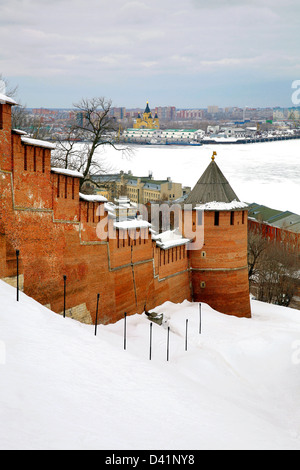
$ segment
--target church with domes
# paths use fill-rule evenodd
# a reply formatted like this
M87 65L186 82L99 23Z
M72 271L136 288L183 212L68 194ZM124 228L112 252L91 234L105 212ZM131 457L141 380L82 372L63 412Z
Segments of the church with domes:
M135 123L134 122L133 128L138 129L159 129L159 120L156 112L154 119L153 117L149 106L149 102L147 101L146 107L144 112L141 117L139 113L138 116Z

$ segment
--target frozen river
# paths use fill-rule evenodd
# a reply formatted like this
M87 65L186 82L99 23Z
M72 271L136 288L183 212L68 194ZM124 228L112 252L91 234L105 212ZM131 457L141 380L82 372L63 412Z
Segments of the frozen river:
M216 162L241 200L248 203L255 202L283 211L288 210L300 214L300 140L234 145L204 145L200 147L177 146L133 146L133 154L128 157L108 146L98 155L104 161L104 165L115 171L126 171L131 170L135 176L146 176L151 170L154 179L165 179L170 176L174 182L179 182L183 185L193 187L208 165L213 151L217 152Z

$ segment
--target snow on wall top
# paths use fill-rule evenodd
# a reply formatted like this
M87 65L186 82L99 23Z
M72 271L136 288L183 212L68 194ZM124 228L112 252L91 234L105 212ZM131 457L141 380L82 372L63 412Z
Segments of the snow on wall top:
M12 129L12 132L20 135L28 135L27 132L19 129Z
M231 203L219 202L215 202L217 201L210 202L203 204L199 204L193 209L197 210L216 211L227 211L239 209L246 209L249 205L243 202L234 200L235 201L229 202Z
M74 177L83 178L84 176L83 174L77 171L67 169L57 168L51 168L51 170L52 172Z
M17 102L11 98L1 93L0 94L0 103L2 104L9 103L7 104L17 105Z
M129 229L127 230L138 228L147 228L151 227L151 224L148 222L142 219L129 219L127 220L114 222L114 226L115 228L124 229Z
M49 142L36 139L31 139L33 138L26 137L23 135L21 135L21 141L25 144L51 149L55 149L57 147L53 144L49 143Z
M80 198L86 201L93 202L107 202L108 200L104 196L100 195L88 195L81 193L79 193Z
M172 247L184 245L190 242L190 240L186 238L183 238L181 234L178 231L174 230L173 231L169 230L159 234L152 234L152 238L156 243L157 245L163 249L167 249Z

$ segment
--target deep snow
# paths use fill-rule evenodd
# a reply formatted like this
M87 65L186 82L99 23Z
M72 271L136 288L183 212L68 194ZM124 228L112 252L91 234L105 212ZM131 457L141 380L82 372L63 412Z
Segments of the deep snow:
M0 281L0 449L149 449L170 450L185 449L300 449L300 316L298 311L252 301L253 319L240 319L218 313L206 305L202 304L202 333L199 335L199 305L186 302L177 305L167 302L154 311L163 312L170 327L170 360L166 360L167 328L153 324L152 361L149 360L149 339L150 323L145 314L127 317L127 350L123 346L123 334L124 320L107 326L99 325L95 337L94 328L55 314L22 293L18 304L15 299L15 289ZM185 351L185 320L188 319L188 350Z

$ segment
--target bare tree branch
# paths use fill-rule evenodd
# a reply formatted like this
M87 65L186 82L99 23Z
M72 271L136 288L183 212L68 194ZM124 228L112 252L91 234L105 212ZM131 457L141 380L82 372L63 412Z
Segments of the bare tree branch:
M79 103L75 104L74 119L70 123L68 135L62 140L58 140L57 150L53 155L53 164L60 167L67 168L79 171L84 175L81 181L81 191L86 183L92 181L92 176L102 174L107 172L107 168L99 156L98 149L102 146L109 145L129 157L132 151L131 148L118 146L117 138L118 134L118 123L110 114L112 102L102 97L87 99L82 99Z
M248 256L249 278L251 291L256 295L257 299L263 301L280 305L289 306L290 303L296 291L299 280L299 261L296 254L289 252L285 245L267 239L263 236L261 231L254 233L249 230L248 239Z

